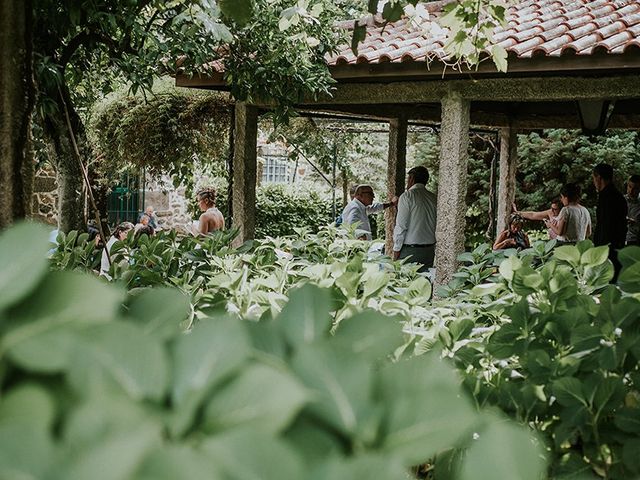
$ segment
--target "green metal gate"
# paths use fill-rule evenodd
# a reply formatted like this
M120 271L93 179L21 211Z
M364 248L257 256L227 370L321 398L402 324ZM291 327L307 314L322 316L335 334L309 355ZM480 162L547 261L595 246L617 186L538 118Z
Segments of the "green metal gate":
M116 225L124 221L128 221L136 224L144 207L145 197L145 179L144 170L138 174L131 172L122 175L119 183L113 187L108 199L108 221L110 225Z

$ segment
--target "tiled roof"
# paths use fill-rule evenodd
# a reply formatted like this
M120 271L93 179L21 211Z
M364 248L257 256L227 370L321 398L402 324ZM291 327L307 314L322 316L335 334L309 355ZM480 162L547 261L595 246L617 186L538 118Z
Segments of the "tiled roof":
M505 48L511 58L550 57L558 57L567 55L618 54L634 50L640 53L640 0L524 0L508 8L506 17L507 27L498 27L495 32L494 41ZM330 65L393 63L445 59L442 34L431 34L428 29L415 27L405 18L392 24L368 27L366 37L359 45L357 57L347 45L327 60Z

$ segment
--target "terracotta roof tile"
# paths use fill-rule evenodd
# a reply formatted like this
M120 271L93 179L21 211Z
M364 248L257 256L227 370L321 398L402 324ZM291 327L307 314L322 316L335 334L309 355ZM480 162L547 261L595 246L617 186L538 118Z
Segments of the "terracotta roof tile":
M523 0L507 9L506 27L498 27L494 33L494 41L506 49L510 58L527 58L533 56L587 55L594 54L615 54L640 50L640 0ZM350 52L350 47L346 45L335 55L328 59L330 64L426 61L433 59L445 59L442 41L412 26L405 18L385 27L369 27L366 38L360 45L357 58Z

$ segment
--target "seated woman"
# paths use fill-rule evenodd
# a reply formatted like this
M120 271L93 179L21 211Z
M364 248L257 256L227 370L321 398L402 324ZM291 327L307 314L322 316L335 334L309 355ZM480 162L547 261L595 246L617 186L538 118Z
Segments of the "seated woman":
M542 211L518 211L514 203L513 206L513 211L524 219L529 220L535 220L544 221L546 225L547 219L551 225L556 225L558 217L562 208L562 201L558 198L554 198L549 209ZM551 239L555 239L557 235L554 230L549 227L547 229L550 240Z
M103 250L101 260L100 275L106 277L111 280L109 273L110 265L111 265L110 258L111 250L114 244L118 241L123 241L134 227L133 223L127 222L121 222L115 229L111 237L106 244Z
M530 246L529 238L522 229L523 223L523 218L517 214L511 214L509 218L508 224L506 229L500 233L493 246L493 250L497 250L511 248L516 248L520 249L527 248Z
M194 235L205 234L224 229L224 218L222 214L215 206L215 202L216 192L214 187L207 187L197 191L196 198L199 207L202 213L198 221L194 222Z
M560 193L560 197L563 207L558 216L557 222L553 224L548 220L545 221L545 225L557 234L557 241L565 243L575 243L583 240L591 235L591 220L590 215L587 209L579 204L581 190L578 184L572 183L568 183L563 186Z

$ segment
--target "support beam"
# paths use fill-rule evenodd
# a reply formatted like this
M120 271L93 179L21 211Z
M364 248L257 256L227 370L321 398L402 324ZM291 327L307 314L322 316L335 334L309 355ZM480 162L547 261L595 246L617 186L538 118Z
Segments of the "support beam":
M406 153L407 129L407 118L403 116L389 121L389 144L387 174L387 198L390 199L395 195L399 196L404 191L405 187ZM393 232L395 224L397 210L394 208L388 208L385 212L385 230L386 234L385 251L388 253L392 252L393 246Z
M461 98L456 92L449 92L442 100L442 118L440 138L440 162L438 180L438 191L435 262L436 270L435 285L443 285L450 281L458 266L457 257L464 249L464 232L466 207L468 150L470 115L470 102Z
M498 200L497 209L497 232L501 232L506 226L508 217L512 210L512 205L515 199L517 160L517 148L518 144L517 133L514 128L502 128L500 131L500 149L499 172Z
M257 175L257 129L258 111L256 107L248 105L243 102L237 102L235 108L235 132L233 166L233 193L232 197L233 207L233 215L232 226L239 229L239 234L234 242L234 246L241 245L244 241L254 238L255 230L256 179Z

